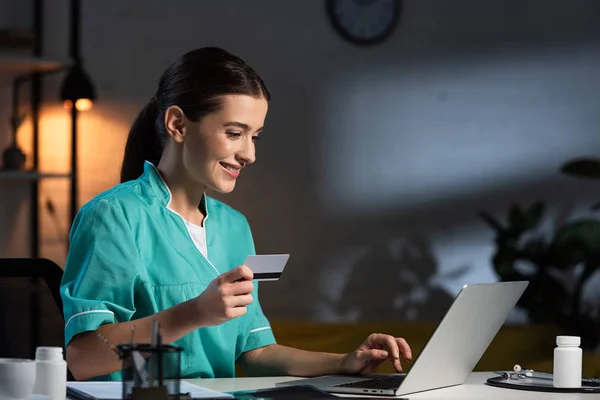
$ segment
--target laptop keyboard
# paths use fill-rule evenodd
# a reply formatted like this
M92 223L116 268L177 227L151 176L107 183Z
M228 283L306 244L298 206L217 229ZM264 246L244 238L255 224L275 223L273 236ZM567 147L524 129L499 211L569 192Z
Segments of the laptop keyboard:
M370 389L397 389L405 378L405 375L392 375L394 376L377 378L337 385L335 387L361 388Z

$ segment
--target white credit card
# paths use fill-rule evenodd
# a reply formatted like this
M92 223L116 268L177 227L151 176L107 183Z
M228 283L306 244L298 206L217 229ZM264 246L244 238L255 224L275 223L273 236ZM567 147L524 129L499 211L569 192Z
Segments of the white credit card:
M262 281L275 281L279 279L284 268L290 256L289 254L271 254L267 255L248 255L243 265L248 266L253 272L254 276L253 280Z

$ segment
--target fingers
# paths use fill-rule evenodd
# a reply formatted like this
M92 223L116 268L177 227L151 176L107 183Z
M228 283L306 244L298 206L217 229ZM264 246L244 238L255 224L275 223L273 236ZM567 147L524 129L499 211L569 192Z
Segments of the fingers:
M399 373L403 372L402 366L399 358L394 358L392 361L393 366L396 372Z
M242 295L231 297L228 305L231 307L244 307L252 303L254 297L250 294L244 294L246 295Z
M245 307L231 307L233 308L228 308L225 313L225 317L229 320L245 315L247 312L247 308Z
M387 348L389 352L389 357L394 367L397 372L402 372L402 367L400 361L400 353L404 361L410 361L412 358L412 353L410 347L404 338L395 338L389 335L381 334L372 334L368 339L369 346L373 348Z
M399 359L400 355L400 350L396 341L395 338L389 335L382 335L384 336L383 340L385 341L385 344L394 359Z
M393 337L389 335L378 334L372 339L380 346L388 349L388 359L389 357L395 369L398 373L402 372L402 367L400 363L399 354L399 349L398 345Z
M393 336L387 335L383 335L382 339L385 343L385 345L388 349L389 353L389 357L391 361L396 372L400 373L404 371L403 370L400 361L400 349L397 342Z
M406 361L411 361L412 359L412 352L410 347L404 338L395 338L395 340L401 353L402 353L403 359Z
M234 283L233 283L229 285L229 291L228 289L229 294L234 296L243 295L251 293L254 289L254 285L252 281L242 281Z
M396 341L392 336L384 334L371 334L368 339L369 346L373 348L384 348L388 349L391 358L398 359L400 350Z
M251 281L253 278L253 273L251 269L244 265L242 265L229 271L220 276L227 282L232 283L239 280L247 280Z
M381 361L386 359L389 355L388 351L384 350L376 349L369 349L371 350L366 350L358 352L357 357L359 360L364 362L376 360Z

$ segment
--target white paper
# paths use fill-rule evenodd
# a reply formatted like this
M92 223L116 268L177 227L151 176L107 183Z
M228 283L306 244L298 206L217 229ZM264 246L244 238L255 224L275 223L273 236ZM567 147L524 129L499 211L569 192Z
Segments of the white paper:
M122 400L122 382L67 382L67 386L84 392L98 399L109 400ZM208 389L183 381L180 382L180 393L190 393L193 399L217 398L222 399L234 399L232 395Z

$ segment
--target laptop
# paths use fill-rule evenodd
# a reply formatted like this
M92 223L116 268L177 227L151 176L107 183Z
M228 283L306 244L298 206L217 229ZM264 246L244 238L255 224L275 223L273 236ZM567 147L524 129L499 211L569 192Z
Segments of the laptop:
M357 376L349 375L333 375L282 382L276 386L308 385L327 392L361 395L374 395L397 396L463 384L478 362L514 307L528 285L527 281L469 284L463 287L414 362L407 374L373 374Z

